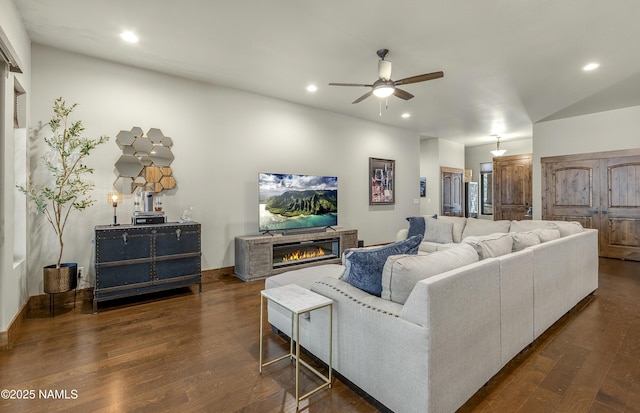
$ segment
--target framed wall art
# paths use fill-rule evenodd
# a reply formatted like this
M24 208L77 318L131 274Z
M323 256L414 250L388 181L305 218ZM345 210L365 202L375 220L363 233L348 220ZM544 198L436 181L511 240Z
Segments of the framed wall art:
M395 161L393 160L374 158L369 158L369 179L370 183L369 190L369 205L390 205L395 204Z

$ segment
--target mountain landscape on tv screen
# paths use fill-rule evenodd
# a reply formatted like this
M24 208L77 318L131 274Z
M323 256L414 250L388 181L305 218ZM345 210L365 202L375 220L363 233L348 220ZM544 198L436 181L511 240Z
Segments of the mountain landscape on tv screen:
M278 195L275 195L269 198L266 203L265 209L271 213L280 215L286 217L294 217L302 215L323 215L337 212L337 190L305 190L301 191L291 190Z

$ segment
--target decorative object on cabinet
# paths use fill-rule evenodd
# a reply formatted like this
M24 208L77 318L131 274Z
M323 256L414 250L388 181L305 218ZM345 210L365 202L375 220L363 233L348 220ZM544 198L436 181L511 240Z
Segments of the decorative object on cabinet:
M122 197L120 193L116 192L109 192L108 195L108 203L112 205L114 210L113 215L113 221L111 225L112 226L117 226L119 225L117 221L117 207L122 201Z
M158 193L167 190L175 188L177 184L170 166L174 159L171 149L173 142L171 138L164 135L159 128L150 128L145 137L142 128L134 127L129 131L121 130L116 136L116 143L123 153L114 165L118 176L113 185L120 193L131 194L140 188Z
M97 146L109 140L107 136L94 139L83 137L84 128L81 121L71 121L69 117L78 104L67 106L64 99L61 97L54 100L53 109L53 116L48 123L52 133L52 137L42 137L50 151L43 157L45 166L52 176L49 183L38 189L30 180L26 186L18 185L17 188L27 196L36 206L38 213L43 213L52 227L58 239L58 255L56 264L43 267L44 291L50 294L65 292L77 288L77 263L62 263L63 247L63 234L72 210L82 211L93 204L95 200L91 198L90 193L94 186L92 182L86 180L86 176L93 173L94 169L89 167L83 162ZM39 134L42 128L36 129L35 139L40 138ZM53 316L53 303L50 295L51 312Z
M369 158L369 178L370 182L369 191L369 205L390 205L395 204L395 161L393 160L373 158Z
M96 314L98 302L183 287L198 284L200 293L202 291L201 276L201 227L200 223L169 223L153 225L122 225L117 227L95 226L95 271L96 275L93 304L93 310Z

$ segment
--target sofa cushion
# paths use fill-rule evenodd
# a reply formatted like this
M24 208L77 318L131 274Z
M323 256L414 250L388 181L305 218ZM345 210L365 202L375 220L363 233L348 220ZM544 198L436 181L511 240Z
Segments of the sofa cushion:
M514 252L522 250L526 248L540 243L541 239L538 234L533 231L527 231L523 232L511 233L513 241L512 251Z
M558 227L554 221L538 220L511 220L510 232L526 232L544 228L558 229Z
M467 219L463 217L447 216L439 216L438 219L445 222L451 222L453 225L453 229L452 234L453 242L458 243L462 242L462 236L464 229L466 225Z
M508 233L511 225L511 221L505 220L493 221L474 218L467 218L467 221L463 231L462 238L463 239L470 236L483 236L498 233Z
M382 247L372 248L358 248L345 250L344 255L345 269L340 279L368 293L376 296L380 296L382 291L381 281L383 268L388 257L392 255L403 254L417 254L419 245L422 240L422 236L414 236L405 240L386 245Z
M404 304L417 282L424 279L460 267L473 263L478 261L478 255L472 247L464 244L455 247L425 255L398 255L389 257L385 263L382 278L382 291L381 298L387 299L397 303Z
M472 236L464 238L462 242L472 246L477 253L480 260L492 257L497 257L511 253L513 246L513 239L510 233L495 233L490 235L480 236Z
M547 242L561 237L561 234L559 229L549 227L551 228L541 228L531 231L531 232L535 234L539 237L541 243L542 242Z

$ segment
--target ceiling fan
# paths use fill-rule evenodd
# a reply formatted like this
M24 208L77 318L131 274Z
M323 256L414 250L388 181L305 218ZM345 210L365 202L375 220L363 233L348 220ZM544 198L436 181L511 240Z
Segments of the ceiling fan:
M354 104L358 103L373 94L378 97L383 98L387 97L393 94L401 99L408 100L415 96L396 86L426 81L443 77L444 73L441 71L409 77L395 81L391 80L391 62L384 59L388 53L388 49L380 49L376 52L380 59L378 63L378 79L372 84L340 83L329 83L329 85L336 86L345 86L368 87L372 89L351 103Z

